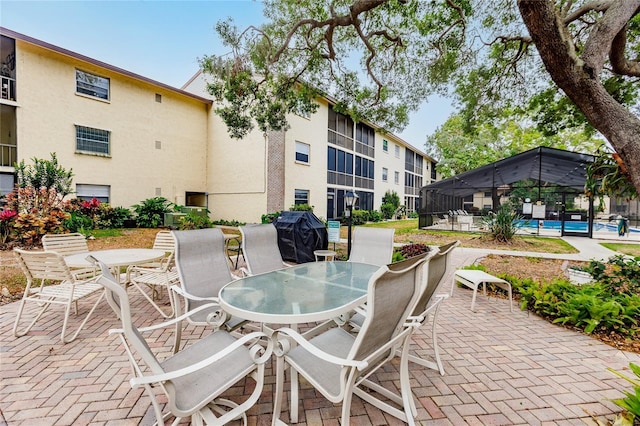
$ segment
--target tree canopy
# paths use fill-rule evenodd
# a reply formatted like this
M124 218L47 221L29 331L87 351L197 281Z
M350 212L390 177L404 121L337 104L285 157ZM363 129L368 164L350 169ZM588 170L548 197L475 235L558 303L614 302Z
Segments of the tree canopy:
M577 129L588 133L596 130L608 140L626 167L636 189L640 189L640 121L634 112L640 68L637 57L640 46L640 0L265 0L266 24L239 31L230 21L218 23L217 30L233 53L224 57L209 56L202 59L203 68L214 76L209 89L219 103L217 111L225 121L234 137L244 137L256 124L262 131L286 129L286 114L299 111L312 112L318 107L313 100L316 95L328 95L337 100L337 108L359 121L365 119L395 131L407 124L408 114L435 93L455 96L459 108L461 123L468 136L504 126L504 111L524 110L539 133L551 137L566 129Z

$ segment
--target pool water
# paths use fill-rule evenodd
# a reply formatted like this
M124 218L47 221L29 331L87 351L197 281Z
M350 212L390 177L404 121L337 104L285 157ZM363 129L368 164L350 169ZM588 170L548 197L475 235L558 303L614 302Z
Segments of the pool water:
M545 220L541 221L537 220L523 220L525 219L516 221L516 227L523 229L530 229L537 230L540 222L541 222L540 229L556 230L561 231L561 221L557 220ZM587 232L588 222L584 221L567 221L565 224L565 231L574 232ZM617 223L604 223L597 222L593 224L593 231L616 232L617 234ZM629 232L635 233L640 232L640 229L634 228L629 228Z

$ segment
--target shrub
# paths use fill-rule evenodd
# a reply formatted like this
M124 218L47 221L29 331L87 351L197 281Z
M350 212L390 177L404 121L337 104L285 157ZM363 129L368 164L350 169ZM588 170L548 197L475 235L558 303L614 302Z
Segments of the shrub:
M6 195L6 209L17 212L12 223L12 229L9 234L16 239L15 241L26 246L40 245L41 236L47 233L59 233L64 231L64 221L70 216L64 209L65 204L61 197L55 189L42 187L37 190L32 187L18 188Z
M353 226L362 225L368 222L369 218L369 212L365 210L353 210L352 213L352 224Z
M373 210L371 211L369 211L369 221L374 222L378 222L382 221L382 215L380 212Z
M277 212L269 213L261 215L261 223L263 224L267 224L272 223L280 216L281 212L279 211Z
M611 293L616 293L618 292L630 294L640 294L640 257L631 258L620 255L616 255L608 259L609 268L602 262L591 260L589 265L584 269L593 276L594 280L602 283L607 286Z
M64 221L64 227L71 232L80 232L86 234L88 230L94 229L93 219L83 214L79 211L71 211L68 219Z
M289 209L291 211L309 211L313 212L314 207L309 205L309 204L304 203L306 204L296 204L292 205Z
M383 203L380 208L382 216L385 219L391 219L393 216L395 212L396 208L393 204L387 203Z
M136 220L139 227L148 228L156 228L161 226L164 221L164 214L172 211L172 203L164 197L155 197L142 201L144 202L132 206L136 216Z
M521 295L521 308L527 308L537 314L552 320L553 322L576 327L582 329L587 333L599 332L608 333L614 332L633 339L639 330L638 326L640 321L640 295L613 291L608 285L598 282L579 285L575 285L563 279L555 280L550 283L538 283L528 279L520 279L516 277L499 273L499 277L511 282L514 290Z
M385 194L382 199L382 204L390 204L393 208L393 210L392 215L400 205L400 199L398 195L395 191L391 191L389 190L385 192Z
M56 193L61 195L61 199L72 192L72 180L73 174L71 168L68 172L58 164L57 158L55 153L50 153L51 159L47 160L32 158L34 165L25 165L24 160L16 165L16 170L17 184L19 188L26 188L30 187L38 189L43 188L47 190L54 189Z
M197 213L193 211L189 211L186 216L182 217L180 221L179 230L191 230L195 229L212 228L213 224L209 217L196 214Z
M213 221L212 220L212 224L215 225L229 226L233 226L237 227L238 226L242 226L246 224L245 222L240 222L236 220L228 220L221 219Z
M97 228L101 229L124 228L125 222L132 219L132 213L129 209L122 207L112 207L105 203L102 203L99 210L97 220Z
M510 203L506 203L501 206L496 214L484 217L482 221L487 228L489 233L494 240L502 242L509 242L517 232L516 221L520 220L521 216L516 213Z
M627 411L630 415L629 424L636 424L635 420L640 419L640 366L631 362L629 365L630 370L635 374L636 378L629 377L610 368L608 370L631 383L633 386L633 391L624 391L625 397L613 400L614 403Z

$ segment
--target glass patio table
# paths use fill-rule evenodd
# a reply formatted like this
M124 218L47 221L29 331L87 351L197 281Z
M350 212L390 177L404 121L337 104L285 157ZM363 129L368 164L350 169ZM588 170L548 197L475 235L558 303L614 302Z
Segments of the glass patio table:
M242 278L225 285L219 293L219 302L224 311L232 315L248 320L265 323L294 324L328 320L353 309L366 301L367 290L369 279L380 268L374 265L352 262L337 261L333 262L310 262L271 272Z

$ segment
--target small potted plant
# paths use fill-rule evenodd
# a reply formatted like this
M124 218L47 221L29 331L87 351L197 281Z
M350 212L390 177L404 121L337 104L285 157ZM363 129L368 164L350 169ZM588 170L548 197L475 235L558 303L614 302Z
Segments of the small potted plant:
M568 271L569 280L573 283L579 285L595 281L593 277L584 267L574 265L569 267L567 271Z

